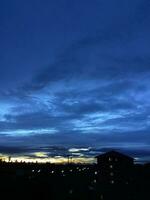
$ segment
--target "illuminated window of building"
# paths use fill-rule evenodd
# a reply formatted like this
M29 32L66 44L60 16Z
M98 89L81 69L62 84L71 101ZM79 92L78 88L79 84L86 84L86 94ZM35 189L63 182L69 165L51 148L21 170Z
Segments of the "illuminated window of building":
M110 165L111 170L113 167L113 165Z
M112 161L112 159L113 158L109 157L109 161Z
M99 172L95 171L95 175L99 174L97 173Z
M114 184L114 180L111 180L110 183L113 184Z

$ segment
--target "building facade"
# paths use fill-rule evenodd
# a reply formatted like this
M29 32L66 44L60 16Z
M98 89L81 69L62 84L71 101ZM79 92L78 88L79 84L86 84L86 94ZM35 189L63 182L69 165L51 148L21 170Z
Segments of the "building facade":
M132 180L132 171L134 164L134 159L121 153L114 151L110 151L104 154L96 156L97 159L97 166L99 170L99 172L98 181L104 184L112 184L110 185L119 184L129 184Z

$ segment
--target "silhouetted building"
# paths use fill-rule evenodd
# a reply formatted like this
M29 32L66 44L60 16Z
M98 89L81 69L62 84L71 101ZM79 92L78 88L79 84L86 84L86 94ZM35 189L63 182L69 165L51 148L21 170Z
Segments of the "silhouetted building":
M104 154L97 156L97 164L75 164L68 162L68 164L33 163L15 162L8 162L2 161L0 164L0 180L1 196L5 196L5 199L19 199L23 195L24 199L28 199L45 200L49 199L54 200L64 200L68 199L72 200L76 200L80 199L85 200L141 200L145 200L150 199L150 192L149 188L150 182L150 164L134 164L132 158L121 153L115 151L111 151Z
M118 152L114 151L110 151L108 152L97 156L97 163L99 171L99 174L98 181L103 184L128 184L133 180L131 180L132 178L131 177L134 164L134 159L128 156Z

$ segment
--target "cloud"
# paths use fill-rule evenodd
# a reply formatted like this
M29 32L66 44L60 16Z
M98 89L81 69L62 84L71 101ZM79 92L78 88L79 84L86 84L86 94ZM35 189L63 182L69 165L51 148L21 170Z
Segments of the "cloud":
M40 147L49 145L64 146L68 148L87 148L91 146L103 146L121 148L121 146L131 147L135 145L138 149L148 148L147 144L150 140L149 131L150 122L149 121L149 102L150 94L149 83L150 67L149 47L148 43L149 39L149 1L145 0L140 0L132 2L128 0L123 2L117 1L101 1L99 16L96 16L97 29L83 34L79 34L79 37L67 43L64 48L59 48L58 53L49 66L42 68L37 72L32 75L32 80L25 83L19 82L17 87L13 87L9 90L2 88L0 95L1 100L0 105L1 110L0 115L0 144L9 145L26 145L30 147L32 145ZM43 152L43 149L37 149L37 152ZM18 149L18 153L25 151ZM61 150L64 154L67 150ZM88 21L88 25L92 22ZM94 150L90 152L94 154ZM115 8L118 4L118 9Z
M139 75L139 73L149 73L150 58L148 53L149 49L146 44L147 43L146 30L147 32L146 25L143 30L144 37L141 42L141 32L141 27L143 23L148 23L149 12L148 11L149 5L149 1L144 1L139 0L139 1L132 3L127 1L126 3L121 3L117 0L116 3L108 1L112 6L110 10L110 14L112 18L105 19L104 24L104 28L100 28L96 33L91 34L87 34L83 37L81 37L70 43L67 48L65 47L59 55L57 55L54 62L47 67L41 70L37 76L33 77L32 82L23 86L19 89L26 91L27 93L43 89L48 85L52 85L58 81L67 81L73 79L93 79L91 78L104 80L125 78L125 76L132 78ZM108 10L108 4L102 2L101 8L104 7L104 10ZM120 9L116 9L115 15L112 7L116 7L117 4ZM101 15L106 15L103 10Z

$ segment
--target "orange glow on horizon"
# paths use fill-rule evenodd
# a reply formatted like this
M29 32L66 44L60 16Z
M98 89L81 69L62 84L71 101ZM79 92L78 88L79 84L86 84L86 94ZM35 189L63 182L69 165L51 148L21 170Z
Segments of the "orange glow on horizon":
M45 158L45 154L42 154L42 152L40 153L35 154L38 155L38 158L33 158L26 156L12 156L10 160L10 162L21 162L32 163L30 162L37 163L35 162L42 163L52 163L61 164L65 163L64 164L69 162L70 163L95 163L95 158L91 157L90 158L84 157L71 157L71 159L66 158L68 157L57 156L53 157L49 157ZM0 154L0 159L1 159L6 162L9 162L9 157L8 155L4 155Z

